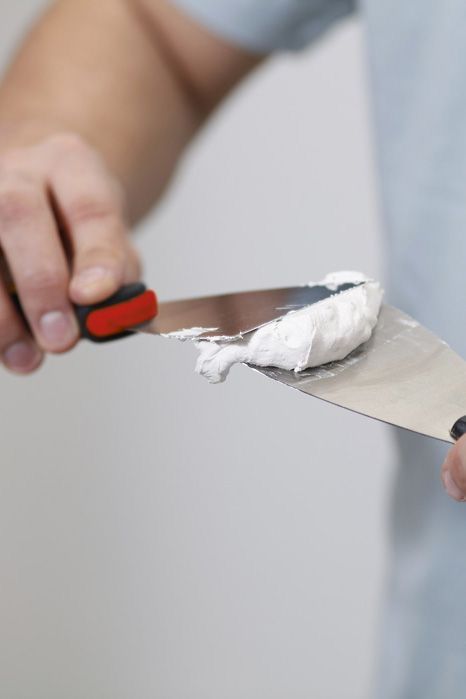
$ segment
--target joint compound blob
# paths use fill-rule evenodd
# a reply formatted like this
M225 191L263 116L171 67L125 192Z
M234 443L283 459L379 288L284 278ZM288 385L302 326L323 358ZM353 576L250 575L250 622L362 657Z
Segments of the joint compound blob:
M312 305L288 313L281 318L265 325L238 340L230 341L210 341L205 338L194 343L200 352L195 370L213 384L224 381L233 364L246 363L263 367L270 366L298 372L334 361L342 360L357 347L369 339L376 324L381 304L383 293L379 283L358 272L338 272L327 275L319 284L334 290L343 283L360 284ZM317 284L312 281L309 286Z

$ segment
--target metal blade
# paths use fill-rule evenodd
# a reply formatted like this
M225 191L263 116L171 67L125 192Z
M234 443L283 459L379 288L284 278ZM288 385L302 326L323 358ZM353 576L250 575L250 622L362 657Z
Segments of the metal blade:
M237 338L283 316L290 311L302 308L358 285L359 284L345 283L333 289L325 286L304 286L237 293L160 303L157 317L151 322L132 329L136 331L157 334L182 333L183 330L196 329L192 335L199 339L219 337L226 339Z
M274 368L250 367L266 376L308 394L361 414L449 443L454 441L450 435L450 430L457 419L466 414L466 362L454 352L441 340L409 316L390 306L383 306L376 327L370 340L343 360L298 373Z

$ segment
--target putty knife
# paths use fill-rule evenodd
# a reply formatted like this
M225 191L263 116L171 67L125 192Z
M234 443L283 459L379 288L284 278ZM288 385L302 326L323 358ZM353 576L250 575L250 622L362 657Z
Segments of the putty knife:
M437 337L408 315L390 306L383 306L372 337L343 360L298 373L274 368L250 367L266 376L308 394L370 417L446 442L453 442L466 432L466 362ZM76 307L83 336L95 342L105 342L139 332L155 334L169 334L197 327L196 339L220 338L232 340L282 316L291 311L310 305L357 285L345 284L332 289L325 286L304 286L230 294L162 303L158 304L155 293L141 284L132 284L121 289L106 301L91 307Z
M369 341L358 348L343 360L298 373L274 368L251 367L266 376L308 394L381 421L447 442L452 442L466 432L466 380L466 362L437 337L408 315L390 306L382 306L378 323ZM197 339L219 337L232 339L245 334L294 310L309 305L355 285L345 284L332 290L324 286L307 286L239 293L159 304L157 317L132 330L160 334L168 334L195 327L206 330L197 333ZM127 288L102 305L102 309L114 305L121 293L138 298L138 285ZM84 318L91 319L96 309L84 310ZM152 293L139 286L140 299Z
M399 427L446 442L454 442L466 431L466 362L437 337L409 316L395 308L385 305L381 310L378 322L369 341L362 345L341 361L331 363L297 373L274 368L251 367L263 375L310 395L348 409Z
M159 303L154 291L147 289L143 283L134 283L121 288L112 296L100 303L90 306L75 306L82 337L98 343L112 341L139 332L160 335L180 334L199 339L212 339L233 340L285 315L290 311L297 310L359 285L348 282L337 286L301 286L218 295ZM26 321L17 293L12 289L11 298Z
M187 333L185 337L195 337L199 339L211 339L220 337L224 340L233 340L283 316L290 311L305 307L358 285L350 282L332 288L325 286L303 286L244 292L158 303L155 294L142 284L135 284L124 287L104 302L91 307L77 307L77 313L83 336L96 342L104 342L136 332L164 335Z

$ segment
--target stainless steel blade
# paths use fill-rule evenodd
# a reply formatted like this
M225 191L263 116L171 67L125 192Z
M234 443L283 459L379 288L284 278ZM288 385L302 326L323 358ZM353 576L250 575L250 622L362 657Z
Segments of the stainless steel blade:
M198 329L194 334L198 339L219 337L234 339L283 316L290 311L310 305L347 289L358 285L347 283L332 289L326 286L304 286L237 293L160 303L157 317L153 321L132 330L154 334L182 333L183 330Z
M370 340L352 353L346 359L299 373L273 368L250 367L266 376L308 394L361 414L449 443L454 441L450 435L450 430L457 419L466 414L466 362L454 352L441 340L409 316L391 306L383 306L378 323Z

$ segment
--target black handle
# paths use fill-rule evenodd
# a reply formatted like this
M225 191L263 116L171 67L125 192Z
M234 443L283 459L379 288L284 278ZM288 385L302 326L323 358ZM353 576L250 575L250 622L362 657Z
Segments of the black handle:
M456 441L466 433L466 416L463 416L457 420L454 424L450 431L450 433L454 440Z

